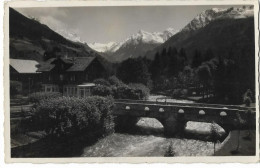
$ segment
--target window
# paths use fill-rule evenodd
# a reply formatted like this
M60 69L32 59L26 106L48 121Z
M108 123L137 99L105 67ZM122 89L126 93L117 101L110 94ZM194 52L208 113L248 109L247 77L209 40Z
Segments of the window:
M64 79L64 78L63 74L60 74L60 80L63 81Z
M51 75L49 75L48 78L49 81L51 81Z
M80 97L82 97L83 99L84 95L84 89L80 89Z
M75 86L74 89L75 96L77 96L77 88Z
M88 80L88 74L86 74L85 79L86 80Z
M75 81L75 74L71 75L70 79L71 81Z
M47 92L51 92L51 88L49 87L47 87L46 90Z
M90 96L90 89L89 88L85 88L85 94L86 96Z

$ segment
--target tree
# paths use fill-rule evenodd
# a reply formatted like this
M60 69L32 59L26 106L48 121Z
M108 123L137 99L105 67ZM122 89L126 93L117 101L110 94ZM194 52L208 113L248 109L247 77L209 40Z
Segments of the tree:
M205 65L202 65L198 68L197 73L199 80L202 82L203 86L203 97L204 99L205 90L208 98L209 92L209 81L210 81L212 77L210 69L208 65L204 64Z
M57 54L61 52L61 49L60 48L55 46L56 47L53 47L51 51L45 51L44 54L44 58L43 56L44 61L48 60L48 59L57 57L59 55Z
M152 63L151 62L150 70L152 77L153 80L159 77L162 71L163 67L163 63L161 57L161 55L157 52L155 55L155 57Z
M216 143L220 142L219 141L219 139L221 136L218 129L217 125L214 121L211 125L210 134L211 132L211 138L213 142L214 146L213 147L214 151L213 149L213 155L215 155L215 151Z
M191 66L193 67L191 68L197 68L200 64L201 66L202 60L203 62L200 51L196 49L194 53L194 54Z
M147 66L142 59L143 58L130 58L122 62L117 71L117 74L118 76L123 82L128 83L141 83L147 86L149 84L150 80L150 73L148 72L148 68Z
M211 60L213 57L214 59L214 55L211 49L209 47L204 54L203 58L203 62Z

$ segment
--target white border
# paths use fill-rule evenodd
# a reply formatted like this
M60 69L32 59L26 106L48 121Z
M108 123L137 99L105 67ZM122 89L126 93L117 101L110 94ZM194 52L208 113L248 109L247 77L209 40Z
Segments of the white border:
M4 83L5 89L4 93L5 131L5 161L9 163L13 162L28 163L74 163L121 163L174 163L178 162L185 163L193 163L197 162L202 163L224 163L237 162L244 163L257 162L259 159L259 155L253 156L228 156L224 157L218 156L189 157L175 157L171 158L159 157L110 157L66 158L10 158L10 130L9 126L10 122L9 113L10 109L9 104L9 74L9 64L9 25L9 7L55 7L89 6L146 6L187 5L244 5L242 4L250 5L254 5L255 27L255 50L256 54L255 58L256 70L256 98L256 106L259 107L259 89L258 80L259 82L258 73L258 54L259 50L258 46L258 39L259 35L258 30L258 13L259 8L257 0L239 0L235 1L227 0L212 0L208 1L202 0L193 0L185 1L175 0L173 1L104 1L100 2L94 1L67 1L63 2L57 1L46 1L42 2L38 1L13 1L5 3L4 30ZM256 131L256 154L259 154L259 126L257 126ZM258 125L259 112L259 108L257 108L256 117L257 119L256 124Z

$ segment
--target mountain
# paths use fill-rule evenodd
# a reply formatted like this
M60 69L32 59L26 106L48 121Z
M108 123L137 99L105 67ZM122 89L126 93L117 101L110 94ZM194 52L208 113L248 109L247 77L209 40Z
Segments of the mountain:
M88 44L91 48L106 55L106 58L112 62L120 62L128 58L134 57L138 57L143 55L148 51L158 46L164 42L179 31L176 31L176 30L172 28L168 28L168 29L162 32L154 32L152 33L141 30L138 33L134 34L128 38L119 43L111 42L106 44L96 43L92 43Z
M162 52L163 48L176 47L177 49L184 48L187 54L188 59L191 60L194 52L197 49L201 51L211 48L215 54L223 54L232 49L234 50L246 47L252 48L254 45L254 29L253 10L253 6L246 6L241 8L228 8L226 9L214 8L204 11L198 15L179 32L174 35L170 38L164 43L150 51L148 51L145 55L148 59L153 59L157 51L158 53Z
M190 31L199 29L206 26L208 24L212 21L216 20L217 19L221 19L228 18L233 19L246 18L252 16L253 16L254 12L253 10L253 6L245 6L241 8L233 8L235 7L227 8L214 8L207 10L206 10L199 14L187 25L181 30L184 31Z
M79 42L75 42L67 39L62 36L51 29L47 26L37 21L38 20L28 18L11 8L9 10L9 26L10 36L9 34L10 40L10 58L29 59L37 60L42 62L44 53L47 52L52 51L55 46L61 50L60 55L63 56L67 55L70 57L74 56L77 57L82 57L86 56L99 55L88 46Z
M9 42L10 52L10 58L13 58L29 60L36 60L40 62L44 61L44 54L49 53L53 51L58 48L60 49L59 55L63 57L67 56L70 57L83 57L96 56L108 71L112 71L112 64L102 57L101 55L84 43L79 42L81 39L76 40L77 35L63 31L63 34L67 34L66 38L51 29L47 26L41 23L34 19L27 18L15 10L9 7L9 36L10 44ZM67 38L74 39L75 41L70 40Z
M88 46L97 51L100 52L104 53L109 52L115 52L120 47L119 43L114 42L104 43L99 43L93 42L95 43L89 43Z

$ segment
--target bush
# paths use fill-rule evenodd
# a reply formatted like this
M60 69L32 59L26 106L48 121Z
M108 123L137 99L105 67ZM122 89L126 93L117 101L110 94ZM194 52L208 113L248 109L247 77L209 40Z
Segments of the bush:
M20 92L21 92L22 87L22 83L17 81L10 81L10 95L12 96L18 94Z
M172 92L172 97L175 98L182 98L180 97L184 98L187 97L188 93L188 90L186 89L174 89L173 94Z
M108 78L108 82L112 85L118 86L125 85L124 83L115 76L112 76Z
M181 96L181 89L174 89L172 95L173 98L180 98Z
M252 101L250 97L244 97L244 102L247 107L249 107L251 105Z
M111 96L112 95L112 91L111 87L103 85L98 85L94 87L92 93L93 95L102 96Z
M110 83L106 80L102 78L98 78L100 79L96 79L92 82L95 83L97 85L111 86L110 85Z
M115 76L113 76L108 79L110 86L107 84L106 80L102 79L97 80L95 81L101 85L99 85L95 86L92 92L93 95L104 96L112 96L117 99L138 99L136 100L146 99L148 98L150 91L146 86L142 84L132 83L128 85L127 85L120 80Z
M35 110L32 121L38 126L38 130L43 130L49 135L56 137L68 137L79 136L98 137L104 136L114 131L114 123L112 113L113 103L113 99L110 97L105 98L103 97L94 96L83 99L72 97L62 97L47 99L40 101Z
M140 93L140 95L137 95L140 97L137 99L147 99L149 97L150 93L150 89L144 85L142 84L134 83L130 83L129 86L130 88L135 90L136 93Z
M38 103L43 100L55 98L61 97L63 95L59 92L35 92L37 93L33 93L29 95L29 101L33 103Z

